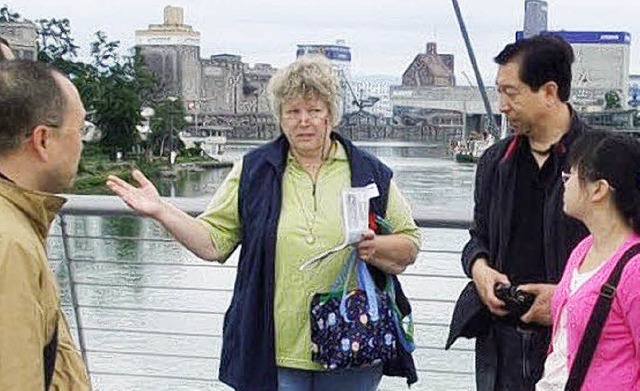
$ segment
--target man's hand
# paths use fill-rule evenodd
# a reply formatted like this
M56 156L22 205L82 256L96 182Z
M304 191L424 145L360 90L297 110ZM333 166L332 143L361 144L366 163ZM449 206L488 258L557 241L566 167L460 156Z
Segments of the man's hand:
M556 287L556 285L550 284L535 283L533 284L526 284L518 286L518 290L535 295L535 299L533 304L529 311L520 318L524 323L536 323L547 326L552 325L551 308L551 300Z
M472 275L474 283L482 301L488 308L491 313L498 316L504 316L509 313L504 308L504 302L497 298L494 293L495 285L499 283L510 285L509 279L503 274L497 271L489 266L487 260L483 258L479 258L474 263L472 267Z

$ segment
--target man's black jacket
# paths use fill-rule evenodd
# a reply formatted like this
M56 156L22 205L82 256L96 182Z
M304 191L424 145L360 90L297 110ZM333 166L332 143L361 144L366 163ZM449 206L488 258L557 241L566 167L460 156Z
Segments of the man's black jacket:
M518 218L515 196L516 181L515 174L517 170L515 153L522 143L528 142L524 136L511 136L500 141L488 149L481 158L477 166L474 199L475 204L473 222L470 231L470 239L462 251L462 267L467 276L471 277L471 268L475 260L481 257L488 259L491 267L502 272L505 265L513 219ZM549 283L557 283L561 278L565 264L572 250L587 233L586 227L578 221L565 215L563 211L563 196L564 188L560 173L565 168L568 149L575 139L587 130L586 125L572 112L571 128L556 145L549 159L555 159L548 162L555 165L556 174L553 182L546 189L543 223L543 238L545 261L545 274ZM460 295L453 314L447 348L460 336L471 338L481 335L487 327L491 318L488 311L478 296L474 284L470 283Z

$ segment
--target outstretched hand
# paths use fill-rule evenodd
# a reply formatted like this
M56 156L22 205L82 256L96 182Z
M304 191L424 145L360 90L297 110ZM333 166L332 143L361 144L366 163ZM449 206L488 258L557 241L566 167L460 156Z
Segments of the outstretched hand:
M146 177L141 171L136 169L132 171L133 179L139 184L139 188L128 183L117 176L113 175L109 175L106 185L132 209L142 216L148 217L157 218L163 208L163 202L155 186Z

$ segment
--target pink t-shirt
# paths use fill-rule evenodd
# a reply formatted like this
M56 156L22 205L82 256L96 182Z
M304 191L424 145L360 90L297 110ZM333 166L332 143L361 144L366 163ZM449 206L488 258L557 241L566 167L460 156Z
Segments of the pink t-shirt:
M582 391L592 391L613 390L617 391L640 390L640 255L636 255L625 267L612 306L583 386ZM586 237L573 251L566 266L565 271L552 299L552 314L555 334L558 321L562 308L567 305L568 364L566 368L571 368L586 327L602 286L625 251L635 244L640 242L640 236L632 234L610 259L606 261L598 271L574 293L570 295L570 283L574 273L584 259L593 242L593 236Z

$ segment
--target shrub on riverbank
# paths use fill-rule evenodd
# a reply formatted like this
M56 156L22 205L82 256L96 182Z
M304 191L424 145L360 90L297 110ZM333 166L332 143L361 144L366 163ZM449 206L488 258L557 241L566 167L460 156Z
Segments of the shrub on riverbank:
M152 182L156 182L169 173L174 176L180 169L181 165L171 166L167 157L160 158L155 157L148 160L134 155L124 160L116 161L115 156L110 157L107 151L97 145L88 145L83 152L82 160L81 160L76 181L74 187L71 192L75 194L111 194L105 184L109 175L116 175L127 181L132 181L131 173L134 168L141 170ZM216 161L205 155L206 156L178 156L177 163L210 163Z

